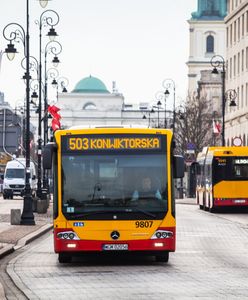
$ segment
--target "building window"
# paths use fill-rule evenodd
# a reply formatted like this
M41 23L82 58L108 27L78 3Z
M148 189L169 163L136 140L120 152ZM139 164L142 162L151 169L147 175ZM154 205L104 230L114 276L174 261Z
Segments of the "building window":
M227 26L226 31L226 45L228 48L229 44L229 29Z
M230 45L232 45L233 41L233 26L231 23L230 28Z
M238 30L238 40L240 40L240 18L238 18L238 24L237 22Z
M234 55L234 58L233 65L234 63L233 68L234 66L233 71L233 75L235 78L236 74L236 55Z
M229 78L231 79L232 77L232 58L230 58L230 66L229 70L230 74Z
M236 43L236 38L237 28L237 24L235 20L234 23L234 43Z
M245 100L245 104L247 107L248 103L248 83L246 83L246 89Z
M248 69L248 47L246 47L246 69Z
M244 104L244 87L245 86L241 85L241 108L243 108Z
M96 110L96 105L94 103L90 102L86 103L83 107L83 110Z
M206 52L209 53L213 53L214 51L214 37L212 35L208 35L206 41Z
M244 70L244 50L242 50L241 61L241 69L243 73Z
M244 13L242 16L242 37L244 37L245 25L244 21L245 17Z
M239 76L240 70L240 51L238 54L237 68L237 73Z
M246 33L248 33L248 10L246 13Z

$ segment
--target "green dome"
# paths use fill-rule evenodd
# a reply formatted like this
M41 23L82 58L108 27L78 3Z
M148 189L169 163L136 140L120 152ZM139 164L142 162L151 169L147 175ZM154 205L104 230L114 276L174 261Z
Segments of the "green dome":
M110 93L107 89L104 83L99 79L90 75L89 77L84 78L77 83L72 93Z

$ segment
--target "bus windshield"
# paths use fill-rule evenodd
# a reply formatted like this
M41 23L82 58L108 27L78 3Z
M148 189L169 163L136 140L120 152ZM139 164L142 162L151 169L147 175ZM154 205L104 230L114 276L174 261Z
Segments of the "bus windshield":
M215 157L213 161L213 181L215 184L223 180L230 181L248 180L248 161L247 157Z
M83 155L63 153L62 158L62 209L67 218L74 219L80 217L100 218L102 219L107 218L107 215L115 213L120 214L125 219L124 214L128 219L138 217L146 219L153 217L162 218L165 214L168 207L167 168L166 155L161 153L157 154L145 153L139 155L126 153L106 155L93 154L89 155ZM149 177L149 190L142 191L142 181L146 180L145 177Z
M6 172L5 177L9 179L16 178L24 178L25 174L24 173L24 169L7 169Z

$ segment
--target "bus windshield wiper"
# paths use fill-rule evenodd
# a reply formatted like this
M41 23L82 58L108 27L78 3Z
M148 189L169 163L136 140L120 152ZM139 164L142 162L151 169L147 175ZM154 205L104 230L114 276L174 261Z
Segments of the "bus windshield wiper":
M102 214L114 213L116 212L108 211L91 211L93 212L83 213L73 213L75 214L69 216L73 217L72 216L75 218L80 218L87 217L91 215Z
M136 207L132 207L132 210L135 209L135 211L140 212L146 215L151 217L156 218L156 215L152 214L153 213L148 212Z

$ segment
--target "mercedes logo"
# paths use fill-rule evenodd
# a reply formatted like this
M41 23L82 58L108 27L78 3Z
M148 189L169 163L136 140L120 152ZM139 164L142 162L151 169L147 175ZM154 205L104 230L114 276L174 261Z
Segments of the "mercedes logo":
M113 233L112 231L110 235L113 240L117 240L120 236L120 233L117 231L113 231Z

